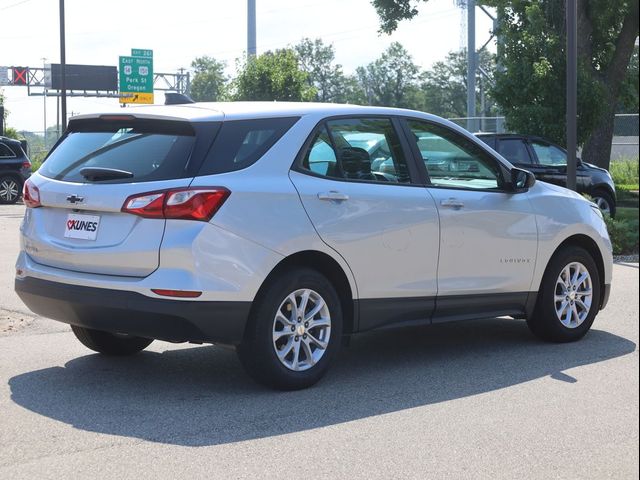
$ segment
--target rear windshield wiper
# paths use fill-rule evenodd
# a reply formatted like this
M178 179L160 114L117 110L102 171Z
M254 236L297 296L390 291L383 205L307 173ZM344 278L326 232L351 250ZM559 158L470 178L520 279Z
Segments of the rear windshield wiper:
M90 181L96 181L118 179L131 178L134 176L133 173L128 171L117 169L102 167L86 167L81 169L79 173L86 179Z

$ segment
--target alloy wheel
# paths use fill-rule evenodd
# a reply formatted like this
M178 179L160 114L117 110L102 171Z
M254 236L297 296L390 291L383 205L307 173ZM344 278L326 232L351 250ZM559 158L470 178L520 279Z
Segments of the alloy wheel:
M19 193L19 188L18 183L14 180L10 178L5 178L0 181L0 199L8 202L12 202L18 197Z
M588 315L591 309L593 296L592 280L588 270L582 263L576 262L572 262L565 266L558 277L556 281L554 302L557 317L564 326L571 329L576 328L584 322Z
M331 316L326 302L321 295L310 289L299 289L288 295L280 305L273 320L273 346L280 363L290 370L297 371L308 370L318 363L327 351L331 333Z

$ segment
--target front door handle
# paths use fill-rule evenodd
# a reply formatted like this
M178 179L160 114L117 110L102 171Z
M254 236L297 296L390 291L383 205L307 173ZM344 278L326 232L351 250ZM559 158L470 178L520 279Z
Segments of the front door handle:
M450 199L443 200L440 202L441 206L450 208L459 209L464 207L464 202L461 201L455 198L448 198Z
M330 191L328 192L322 192L318 193L318 199L322 200L335 201L345 201L349 199L349 196L343 193L336 191Z

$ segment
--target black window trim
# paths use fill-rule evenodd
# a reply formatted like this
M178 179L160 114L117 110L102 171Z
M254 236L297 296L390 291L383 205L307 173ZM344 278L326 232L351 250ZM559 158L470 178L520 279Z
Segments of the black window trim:
M410 148L410 144L406 139L404 130L400 122L400 117L396 115L372 114L348 114L346 115L337 115L324 117L315 125L308 136L303 143L291 166L290 170L302 174L324 179L341 182L356 183L402 187L423 187L425 186L417 168L412 150ZM327 131L335 152L333 136L326 123L334 120L357 119L364 119L362 118L390 120L393 128L399 140L402 152L405 158L409 172L410 183L399 183L380 181L331 177L313 172L304 168L302 164L305 155L319 130L324 127Z
M471 188L451 186L436 185L431 182L427 169L422 160L422 156L417 146L416 142L410 142L411 150L414 163L421 172L427 181L424 186L428 188L456 190L478 192L484 192L508 194L514 194L515 192L507 188L489 189ZM418 117L404 116L399 118L407 140L413 133L408 124L409 120L417 121L437 126L448 130L458 135L462 135L460 133L446 125L441 123ZM510 169L498 158L488 150L492 148L480 140L476 138L478 146L499 166L502 176L503 185L508 185L507 180L510 174Z

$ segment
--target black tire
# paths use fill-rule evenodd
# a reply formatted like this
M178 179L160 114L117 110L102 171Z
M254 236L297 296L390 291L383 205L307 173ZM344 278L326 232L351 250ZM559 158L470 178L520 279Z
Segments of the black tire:
M256 381L269 387L281 390L296 390L306 388L316 383L323 377L340 347L343 323L341 303L333 285L317 271L305 268L297 268L284 273L271 282L255 301L252 310L243 342L236 349L240 360L248 374ZM273 338L274 321L277 313L289 295L301 289L309 289L320 295L327 306L331 321L330 331L326 348L317 363L304 371L295 371L284 365L277 356Z
M21 197L22 183L19 178L13 175L0 175L0 204L15 204L19 199Z
M143 350L154 341L150 339L134 336L122 335L71 325L72 330L76 337L83 345L92 350L106 355L115 356L126 356L135 354Z
M535 309L532 316L526 320L531 331L542 340L560 343L576 341L582 338L590 329L599 310L600 300L600 282L599 273L595 262L591 255L584 249L576 246L569 246L555 253L548 265L542 280ZM555 297L556 293L556 283L561 273L565 267L574 262L579 262L586 268L591 278L591 285L592 295L591 304L587 316L581 324L573 328L563 325L556 313Z
M601 190L597 190L592 194L593 202L599 205L598 200L599 198L609 206L609 214L611 218L615 218L616 212L616 204L614 199L611 194L606 191Z

